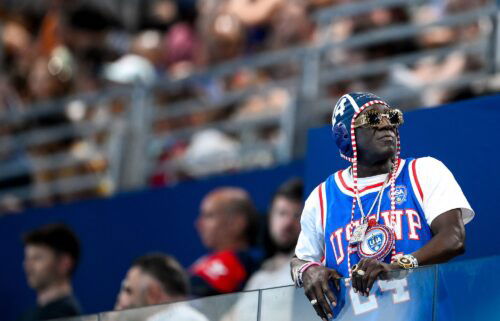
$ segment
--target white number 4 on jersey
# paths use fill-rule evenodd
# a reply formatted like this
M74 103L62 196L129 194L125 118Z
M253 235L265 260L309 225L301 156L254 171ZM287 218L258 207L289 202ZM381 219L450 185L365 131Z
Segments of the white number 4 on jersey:
M401 303L410 300L410 294L407 288L408 284L407 280L405 277L404 279L385 281L382 280L376 281L381 291L384 292L392 291L392 298L394 304ZM372 288L371 294L367 297L369 298L362 297L358 294L354 292L353 288L351 287L349 294L352 303L354 314L357 315L369 312L378 308L378 304L374 289Z

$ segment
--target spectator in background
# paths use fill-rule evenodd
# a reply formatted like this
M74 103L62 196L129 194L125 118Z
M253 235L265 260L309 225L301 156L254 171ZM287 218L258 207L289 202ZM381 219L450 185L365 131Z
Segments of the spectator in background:
M300 219L303 206L303 182L299 179L295 178L287 181L280 186L273 199L271 209L268 217L270 245L270 253L272 254L267 260L263 262L262 267L254 274L250 278L244 289L245 291L290 285L293 283L289 270L289 266L298 238L300 231ZM235 320L244 320L252 318L253 312L257 309L254 298L249 296L242 296L231 311L223 319L224 321ZM286 320L291 319L291 315L284 315L292 313L292 305L291 296L282 295L273 303L276 308L273 312L277 313L276 318L270 317L271 310L269 309L266 314L269 319L273 319Z
M199 234L204 245L213 252L197 260L190 269L191 277L192 293L197 296L202 296L239 291L243 288L250 275L258 269L261 255L258 251L251 248L254 244L258 228L258 216L248 193L240 188L230 187L223 187L210 192L203 200L201 204L201 212L196 224Z
M24 236L25 254L24 267L29 286L37 292L37 305L23 314L19 320L25 321L34 320L42 320L81 315L80 306L73 293L71 278L77 266L80 254L80 248L79 241L76 236L65 224L51 224L32 231Z
M418 59L408 66L402 65L396 65L393 71L394 82L417 97L415 106L433 106L456 100L465 99L475 96L473 85L454 88L435 84L446 83L469 73L476 72L484 67L484 63L478 55L458 47L444 55L427 55ZM486 34L491 26L487 18L484 17L476 21L456 26L436 26L418 34L417 41L421 51L447 47L459 43L471 43L480 38L480 34ZM478 1L448 1L443 3L431 3L417 7L412 22L416 24L430 24L442 20L445 16L475 9L479 3ZM421 88L430 87L423 92Z
M189 290L189 284L187 275L180 264L173 257L160 253L156 253L143 256L136 259L129 270L120 290L115 307L116 311L128 308L136 308L159 304L163 304L186 300ZM180 303L163 308L160 312L151 316L146 320L151 321L171 320L208 321L201 313L184 303Z
M251 290L288 285L293 284L289 271L289 263L296 245L300 231L300 218L303 206L303 183L301 179L293 178L283 183L279 188L274 196L268 218L268 239L267 254L269 257L263 262L262 266L250 279L245 287L245 290Z

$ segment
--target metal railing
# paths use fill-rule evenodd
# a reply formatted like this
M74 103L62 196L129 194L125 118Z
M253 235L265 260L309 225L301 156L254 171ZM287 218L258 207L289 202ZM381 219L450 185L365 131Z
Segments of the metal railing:
M387 81L377 88L362 88L375 92L403 109L412 108L422 103L419 97L435 90L481 87L500 69L500 39L498 29L499 17L498 4L493 2L478 8L446 15L439 19L422 24L401 23L353 34L343 40L335 41L328 30L332 24L347 18L366 14L378 8L404 7L408 10L415 10L430 1L380 0L349 4L323 9L311 15L316 23L316 40L308 44L236 59L192 74L182 79L161 79L149 86L141 84L104 90L100 93L74 96L54 102L37 104L25 112L13 114L6 113L0 114L0 121L15 131L0 137L0 159L7 158L0 167L0 182L24 175L31 176L32 184L24 186L0 190L0 195L13 195L28 202L54 198L66 199L67 195L92 190L89 194L106 195L117 189L124 190L144 187L157 173L174 176L177 171L192 177L238 169L254 168L287 161L303 154L307 128L323 123L337 97L328 90L339 84L382 75L390 80L398 67L411 71L414 64L425 59L443 60L453 55L472 57L478 62L476 68L465 70L452 79L442 79L403 87L395 81ZM469 25L477 25L479 31L474 39L455 41L437 47L355 62L331 61L330 56L340 52L345 56L378 44L417 38L437 27L460 28ZM179 143L190 145L198 134L208 130L215 130L234 143L233 154L207 154L196 160L179 157L162 160L163 155L169 150L164 146ZM238 90L221 89L215 98L208 93L199 93L200 84L216 83L245 70L262 70L279 67L289 70L285 78L269 80L265 83ZM275 112L262 111L246 117L234 117L236 109L256 97L262 97L274 91L279 91L285 98ZM226 117L210 117L208 122L184 121L190 116L224 113ZM46 118L63 114L64 120L50 126L44 124ZM185 90L197 92L172 101L170 95ZM263 137L262 132L272 132L274 139ZM174 177L171 182L182 178Z

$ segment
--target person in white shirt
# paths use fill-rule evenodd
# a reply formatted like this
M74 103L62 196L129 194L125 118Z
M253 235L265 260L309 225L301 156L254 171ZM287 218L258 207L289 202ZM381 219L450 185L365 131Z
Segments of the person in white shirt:
M303 207L303 181L297 178L293 178L283 183L278 189L274 196L271 207L268 219L268 232L270 245L268 251L269 258L264 261L260 269L252 275L244 289L245 290L251 290L283 286L294 284L290 275L289 266L290 260L293 255L300 231L300 218Z
M414 268L418 266L445 262L465 252L465 224L472 220L474 213L456 180L443 163L431 157L401 159L398 127L403 124L402 112L389 106L385 101L370 93L351 93L341 97L333 110L332 127L335 141L342 157L352 163L350 167L332 174L312 192L306 201L301 220L302 229L291 265L292 273L297 286L303 286L305 293L319 316L325 320L333 316L332 307L337 306L337 300L329 284L331 280L339 289L339 278L348 278L355 294L368 297L375 280L388 278L391 271Z

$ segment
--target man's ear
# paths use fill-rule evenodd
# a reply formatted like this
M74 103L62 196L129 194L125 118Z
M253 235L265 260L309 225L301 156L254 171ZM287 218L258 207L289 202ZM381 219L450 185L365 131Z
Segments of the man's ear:
M146 290L146 301L149 305L165 303L167 299L167 296L164 291L160 284L157 282L149 282L149 283Z
M147 305L151 305L156 304L156 300L157 294L156 290L154 288L154 283L153 285L150 281L145 290L145 300L147 304Z
M59 275L67 277L70 277L74 264L74 262L70 255L66 254L59 254L57 257L57 271Z
M235 234L240 235L244 234L244 230L246 229L248 223L246 217L242 214L234 214L229 225L232 229L234 233Z

